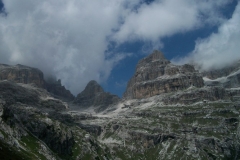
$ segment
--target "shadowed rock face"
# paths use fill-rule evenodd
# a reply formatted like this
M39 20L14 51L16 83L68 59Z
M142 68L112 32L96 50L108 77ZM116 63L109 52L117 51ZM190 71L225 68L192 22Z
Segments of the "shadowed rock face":
M47 121L44 117L50 112L58 113L58 111L66 111L67 107L65 103L58 99L54 99L46 90L33 86L34 85L15 83L10 81L4 80L6 81L0 81L0 130L4 127L2 119L6 125L15 126L12 128L22 128L23 132L27 131L39 139L43 141L54 151L60 154L67 155L71 155L74 143L74 139L71 130L67 129L66 127L59 129L59 124L55 123L51 120ZM18 137L23 137L22 132L17 133ZM51 118L57 118L59 117L54 117L49 114ZM60 117L63 118L63 116Z
M63 98L67 100L72 100L75 98L74 97L69 90L66 90L64 86L61 85L61 81L55 81L47 82L44 80L44 76L43 72L36 68L34 68L18 64L18 65L13 66L4 64L0 64L0 80L6 80L11 81L17 83L21 83L28 84L32 83L36 85L37 87L46 89L49 92L59 97Z
M57 80L59 81L53 81L49 82L51 81L48 82L47 80L46 85L47 91L57 96L62 98L62 99L71 101L74 100L75 97L72 95L70 91L65 88L63 85L62 87L61 80Z
M9 80L18 83L22 83L26 84L33 83L37 86L41 88L44 88L45 86L44 77L42 71L38 70L40 69L33 68L18 64L18 65L13 66L2 64L0 64L0 80Z
M124 94L124 99L130 99L137 98L137 99L150 97L156 95L184 89L191 86L200 87L204 86L203 80L201 75L196 71L192 65L184 64L186 65L179 66L171 64L167 59L165 59L162 53L158 51L154 51L151 55L139 61L137 65L135 74L128 83L126 92Z
M80 106L84 107L95 106L108 106L112 104L116 103L120 100L118 96L114 95L113 95L109 93L104 92L103 88L95 81L93 80L89 82L84 90L79 94L77 96L74 101L74 103L79 105Z

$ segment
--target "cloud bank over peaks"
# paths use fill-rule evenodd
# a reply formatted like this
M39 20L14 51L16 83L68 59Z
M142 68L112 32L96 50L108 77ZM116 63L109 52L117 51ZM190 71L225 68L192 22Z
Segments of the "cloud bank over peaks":
M22 1L16 0L2 0L6 14L5 16L0 15L0 63L18 64L17 63L39 68L46 74L55 74L62 82L75 95L83 90L88 81L93 79L101 83L105 81L109 76L114 66L127 56L132 55L128 53L115 53L108 49L111 42L119 44L135 41L145 41L151 45L145 44L144 50L150 50L151 47L160 48L165 45L160 42L161 38L178 33L183 33L206 25L221 25L226 19L217 11L222 7L231 1L223 0L212 1L186 0L157 0L147 3L143 0L116 0L112 1L106 0L43 0L39 1L27 0ZM195 56L199 52L204 50L204 40L197 43ZM218 33L227 32L220 29ZM210 39L207 41L215 41ZM233 34L229 39L232 39Z
M106 39L118 25L119 17L123 11L125 2L121 0L112 1L104 0L99 1L73 0L47 0L37 1L27 0L23 1L15 0L4 0L3 3L8 13L7 17L0 17L0 63L7 63L14 64L19 63L40 68L46 74L54 74L63 81L61 82L76 95L78 93L83 90L88 81L94 79L100 82L107 79L114 65L124 57L117 54L110 56L113 58L106 58L105 50L107 49L108 43Z
M178 59L173 59L173 62L181 64L183 63L187 63L191 62L197 64L200 70L219 69L220 69L231 64L236 61L240 60L240 8L240 4L238 3L231 19L227 20L218 28L218 32L212 34L208 37L204 39L200 39L196 41L195 50L186 57Z

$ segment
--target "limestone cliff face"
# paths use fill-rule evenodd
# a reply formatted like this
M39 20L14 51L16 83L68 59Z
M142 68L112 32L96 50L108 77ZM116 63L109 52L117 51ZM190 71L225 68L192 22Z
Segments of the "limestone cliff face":
M55 115L60 111L67 111L67 106L65 103L58 99L53 98L46 90L27 84L18 84L13 82L7 81L0 81L0 112L3 111L0 115L0 131L4 126L3 121L7 125L13 127L13 129L18 128L25 132L29 132L25 134L33 135L47 144L51 149L57 153L64 155L71 155L74 143L74 139L71 130L67 128L64 124L60 124L57 120L52 120L48 119L51 118L50 113L54 111ZM19 140L23 136L22 132L18 133ZM6 132L13 130L9 128ZM48 114L49 118L46 117ZM53 119L58 119L54 117ZM63 127L60 129L59 127Z
M20 64L13 66L4 64L0 64L0 80L6 80L11 81L17 83L21 83L28 84L32 83L36 85L37 87L46 89L49 92L53 94L58 97L60 97L67 100L72 100L75 98L74 97L69 90L67 90L63 85L62 87L61 82L59 79L58 81L54 80L50 82L46 82L44 79L44 75L42 71L36 68L33 68L28 66L20 65Z
M93 80L89 82L84 90L79 94L77 96L74 101L74 103L79 105L80 106L84 107L95 106L108 106L112 104L116 103L120 100L118 96L114 95L113 95L109 93L104 92L103 88L95 81Z
M18 64L18 65L13 66L2 64L0 64L0 80L9 80L18 83L22 83L26 84L33 83L39 87L42 88L44 88L45 85L43 73L39 69L33 68Z
M171 64L167 59L165 59L162 53L158 51L155 51L147 57L139 61L137 65L135 74L130 80L127 86L127 89L123 97L126 99L130 99L137 98L137 99L150 97L156 95L184 89L191 86L200 87L204 86L202 77L198 71L196 71L192 65L184 64L186 65L179 66Z
M187 90L179 92L177 92L173 95L168 95L164 96L162 100L165 104L169 105L170 104L193 104L198 102L209 101L225 100L229 99L230 95L229 91L226 91L224 88L220 87L210 87L196 88L192 87L194 88L190 88ZM233 97L239 93L231 93Z

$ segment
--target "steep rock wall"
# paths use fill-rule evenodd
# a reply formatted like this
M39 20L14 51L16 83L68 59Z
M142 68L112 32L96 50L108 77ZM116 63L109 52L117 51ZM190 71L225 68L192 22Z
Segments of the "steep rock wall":
M201 74L197 71L196 71L192 65L184 64L186 65L179 66L171 64L171 62L164 58L164 56L160 51L155 51L147 57L139 61L137 65L135 74L128 83L126 92L125 92L123 97L126 99L135 99L145 98L164 93L185 89L191 86L200 87L204 86L203 80Z

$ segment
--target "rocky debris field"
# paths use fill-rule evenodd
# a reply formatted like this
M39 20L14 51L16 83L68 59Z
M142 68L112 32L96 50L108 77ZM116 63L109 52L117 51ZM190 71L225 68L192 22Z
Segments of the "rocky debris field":
M122 159L200 159L239 159L239 135L240 128L239 123L239 116L240 106L239 102L216 101L214 102L203 102L190 105L166 105L159 103L143 103L135 108L132 103L120 117L106 117L98 121L98 125L102 127L102 132L98 138L99 141L110 146L113 154L115 158L119 157ZM98 120L85 120L85 123L92 123Z

